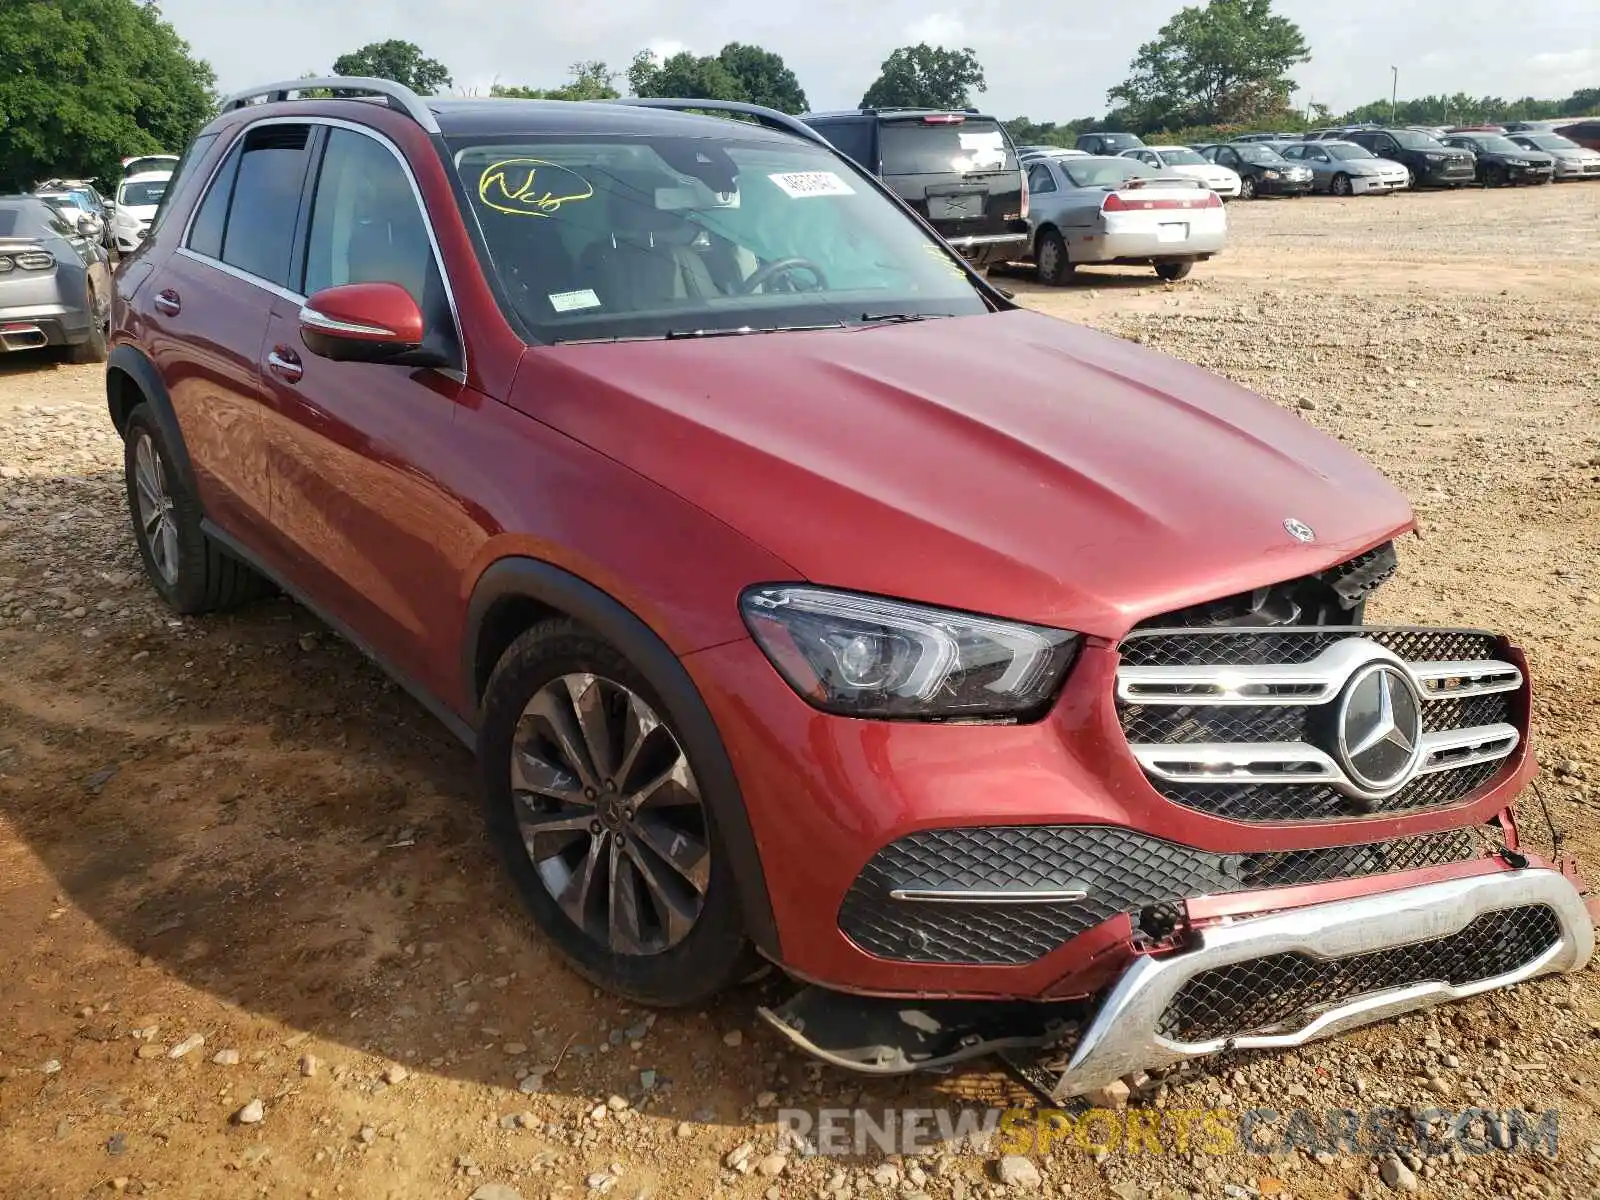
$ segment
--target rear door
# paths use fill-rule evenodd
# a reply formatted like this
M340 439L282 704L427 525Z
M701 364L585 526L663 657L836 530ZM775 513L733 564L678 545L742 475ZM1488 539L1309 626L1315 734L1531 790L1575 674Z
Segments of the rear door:
M194 470L201 501L208 518L252 550L263 546L269 521L269 489L260 410L266 395L258 366L272 303L286 292L292 245L312 143L311 126L295 122L262 122L250 127L234 144L213 177L176 251L154 266L150 277L134 294L132 303L147 331L145 342L169 393Z
M995 119L951 113L880 116L878 151L882 178L948 240L958 245L1026 232L1022 220L1022 178L1011 139Z

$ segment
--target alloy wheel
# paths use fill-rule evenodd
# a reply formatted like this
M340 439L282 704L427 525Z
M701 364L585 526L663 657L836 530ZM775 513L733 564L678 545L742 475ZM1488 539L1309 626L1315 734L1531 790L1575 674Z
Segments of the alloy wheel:
M141 431L135 446L135 480L140 525L149 548L151 559L163 582L170 587L176 584L179 570L179 539L173 500L168 490L164 465L151 437Z
M546 890L569 919L594 941L618 955L654 955L677 945L694 927L703 909L711 867L709 832L697 780L677 737L645 699L621 684L593 673L560 675L539 689L525 706L513 739L510 773L514 807L522 842Z

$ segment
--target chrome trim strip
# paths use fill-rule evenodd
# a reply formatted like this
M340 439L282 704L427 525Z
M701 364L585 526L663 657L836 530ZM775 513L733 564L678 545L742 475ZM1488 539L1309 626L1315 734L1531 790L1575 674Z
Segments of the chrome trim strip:
M379 337L396 337L395 331L386 327L342 321L327 315L307 305L302 305L298 315L300 323L329 333Z
M1142 768L1155 778L1174 783L1204 783L1238 781L1290 783L1329 783L1342 786L1347 780L1329 754L1305 742L1271 742L1267 743L1162 743L1130 744L1130 748Z
M1053 903L1070 903L1085 900L1089 894L1086 890L1068 889L1026 891L1017 890L907 889L895 889L888 892L891 900L924 903L965 903L1015 905L1029 905Z
M1328 784L1344 794L1363 799L1382 799L1421 775L1502 760L1513 752L1521 740L1516 727L1502 723L1463 729L1424 733L1420 739L1417 766L1398 784L1376 792L1363 789L1347 778L1331 755L1305 742L1229 743L1130 743L1130 750L1145 773L1164 782L1186 784L1241 782L1282 784Z
M1410 1011L1513 985L1543 974L1581 970L1594 952L1594 929L1581 895L1567 877L1553 870L1532 869L1475 876L1217 924L1197 931L1195 949L1163 957L1143 956L1127 969L1090 1022L1054 1091L1057 1099L1083 1094L1130 1074L1233 1048L1290 1048ZM1284 1034L1251 1034L1199 1043L1175 1043L1157 1033L1162 1013L1186 983L1201 971L1287 951L1334 959L1431 940L1459 932L1483 913L1542 903L1554 911L1562 932L1559 940L1535 960L1502 975L1462 985L1427 981L1361 996L1326 1011L1302 1029Z
M1512 691L1522 687L1523 674L1515 664L1497 660L1453 661L1417 662L1408 664L1412 676L1418 683L1425 700L1442 700ZM1441 686L1452 678L1465 681L1459 686L1448 688Z
M1413 777L1462 767L1503 760L1515 750L1520 740L1519 731L1511 724L1500 723L1491 725L1428 733L1421 739L1421 751Z
M997 244L1013 242L1024 243L1029 237L1025 234L994 234L992 235L973 235L946 239L951 246L968 246Z
M242 270L222 261L192 250L186 246L180 246L174 254L205 265L243 282L250 284L281 298L296 303L304 303L305 297L271 281Z

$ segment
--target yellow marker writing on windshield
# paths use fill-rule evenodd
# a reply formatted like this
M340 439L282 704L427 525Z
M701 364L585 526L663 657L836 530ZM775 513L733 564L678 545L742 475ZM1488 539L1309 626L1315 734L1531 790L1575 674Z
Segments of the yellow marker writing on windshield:
M507 214L546 217L558 211L563 204L586 200L594 195L592 184L569 168L532 158L514 158L496 162L485 169L480 178L478 192L480 200L487 206Z

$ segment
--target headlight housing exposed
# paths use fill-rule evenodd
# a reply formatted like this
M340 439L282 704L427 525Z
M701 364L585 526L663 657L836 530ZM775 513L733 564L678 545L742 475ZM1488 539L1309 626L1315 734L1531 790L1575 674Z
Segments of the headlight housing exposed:
M798 585L774 585L749 589L741 598L741 610L756 642L793 689L818 709L847 716L917 720L1022 721L1041 715L1057 693L1078 646L1078 634L855 593Z

